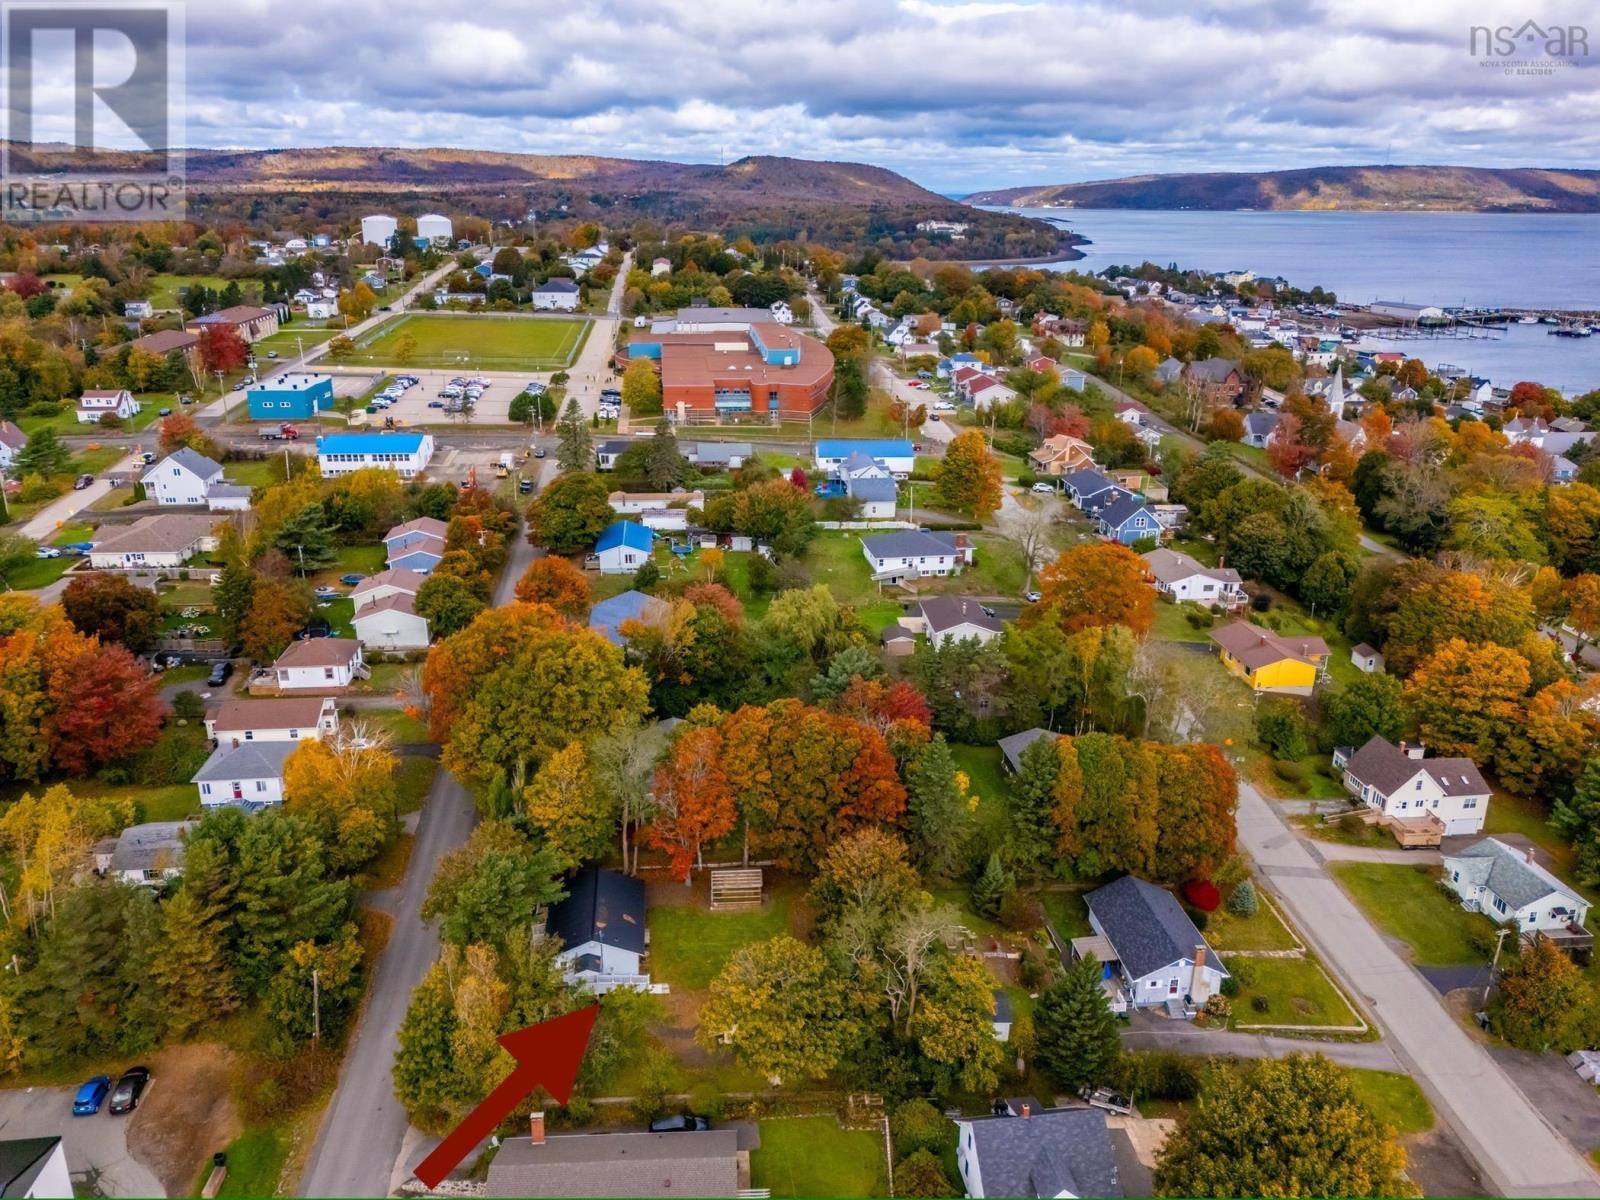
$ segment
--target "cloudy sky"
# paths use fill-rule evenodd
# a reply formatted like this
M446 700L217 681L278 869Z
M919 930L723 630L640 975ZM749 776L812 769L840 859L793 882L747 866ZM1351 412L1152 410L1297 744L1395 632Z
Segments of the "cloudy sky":
M1251 169L1371 162L1600 167L1600 11L1586 0L1225 0L1181 4L1173 0L817 0L799 4L754 0L473 0L346 0L324 5L265 0L188 4L188 143L201 146L436 145L710 161L761 153L875 162L943 191L1196 169ZM1471 26L1522 25L1532 17L1543 26L1588 24L1595 54L1538 76L1483 65L1468 49Z

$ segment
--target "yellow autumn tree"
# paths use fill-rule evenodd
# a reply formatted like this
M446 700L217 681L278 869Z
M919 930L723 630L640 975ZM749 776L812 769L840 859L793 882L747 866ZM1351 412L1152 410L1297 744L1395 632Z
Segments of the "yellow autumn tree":
M618 816L616 807L597 784L590 767L588 751L581 741L573 741L549 757L525 789L523 798L527 817L543 831L546 844L570 866L596 858L605 850L616 827Z

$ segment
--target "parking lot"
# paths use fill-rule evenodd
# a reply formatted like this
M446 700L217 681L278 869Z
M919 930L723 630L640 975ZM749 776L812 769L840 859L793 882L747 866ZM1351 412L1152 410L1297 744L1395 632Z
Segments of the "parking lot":
M401 373L417 378L419 383L405 392L401 398L387 410L372 415L372 419L381 423L382 417L393 417L398 425L510 425L509 407L512 399L533 381L549 384L550 372L523 372L453 371L422 369L398 369L374 375L369 369L333 369L336 394L345 395L340 389L341 380L367 381L356 394L363 394L378 382ZM448 413L441 407L430 407L431 402L442 402L439 393L453 378L469 376L489 383L468 418Z
M75 1088L0 1089L0 1137L10 1139L60 1135L64 1140L68 1167L78 1194L102 1194L108 1196L163 1196L167 1193L154 1173L130 1156L126 1141L129 1118L109 1116L104 1110L92 1116L75 1117L70 1114Z

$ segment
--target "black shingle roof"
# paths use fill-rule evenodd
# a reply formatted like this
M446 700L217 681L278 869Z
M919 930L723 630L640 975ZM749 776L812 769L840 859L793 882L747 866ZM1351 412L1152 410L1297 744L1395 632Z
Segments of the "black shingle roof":
M551 907L547 917L546 932L560 936L565 947L571 949L594 942L642 954L645 950L646 907L644 883L640 880L616 871L591 868L580 873L570 881L568 897Z

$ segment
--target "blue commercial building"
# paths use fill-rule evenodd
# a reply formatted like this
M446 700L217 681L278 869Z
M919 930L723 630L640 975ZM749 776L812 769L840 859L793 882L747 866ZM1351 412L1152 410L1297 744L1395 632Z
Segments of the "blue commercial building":
M329 375L305 373L284 374L251 387L246 393L251 421L279 421L308 420L317 413L331 410L334 405L333 379Z

